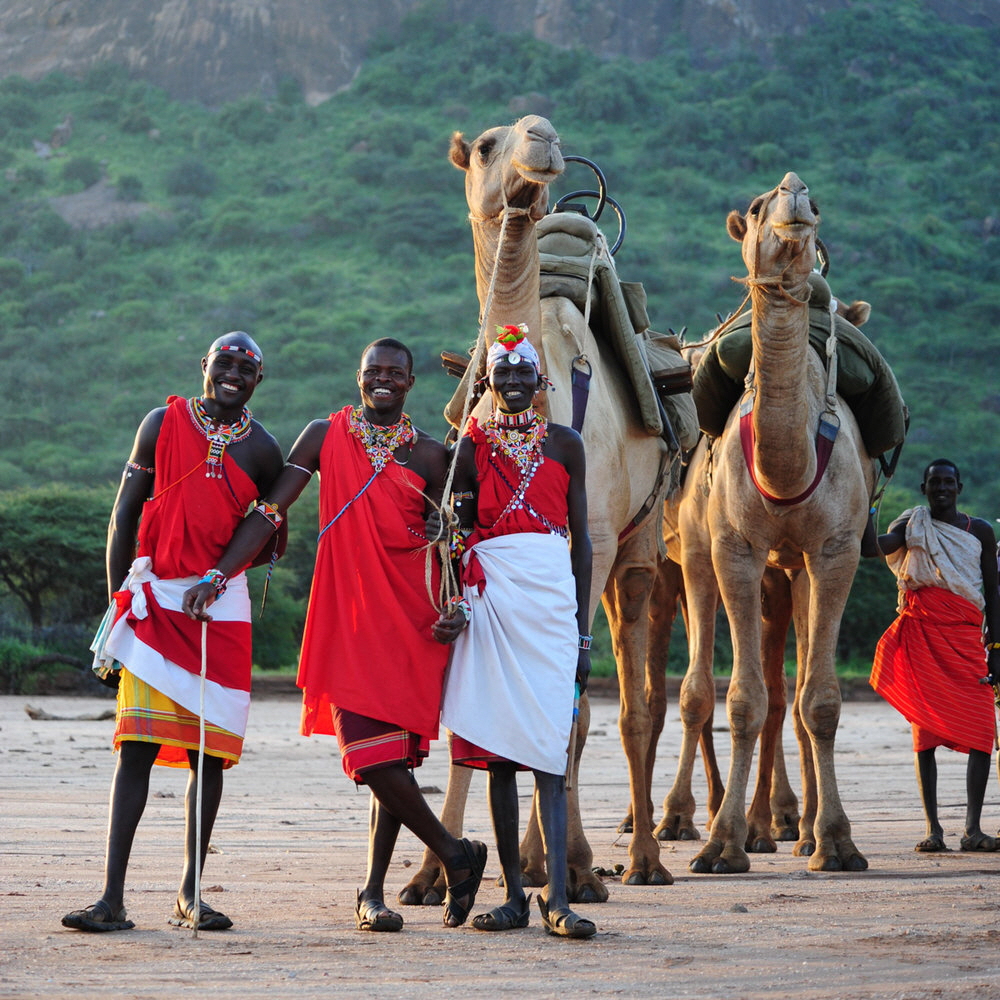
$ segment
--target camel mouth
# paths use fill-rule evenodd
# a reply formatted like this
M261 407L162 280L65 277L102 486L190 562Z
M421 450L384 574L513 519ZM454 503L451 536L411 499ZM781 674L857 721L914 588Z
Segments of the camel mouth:
M779 223L774 223L772 227L774 233L779 239L790 241L802 241L806 239L815 232L815 224L811 222L802 220L796 220L791 222Z

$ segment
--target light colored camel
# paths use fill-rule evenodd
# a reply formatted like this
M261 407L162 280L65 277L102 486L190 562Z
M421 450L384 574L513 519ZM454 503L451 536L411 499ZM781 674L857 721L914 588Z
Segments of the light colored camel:
M816 807L809 867L813 870L863 870L868 864L851 839L850 825L839 797L834 768L834 744L840 709L840 692L835 670L835 648L841 617L856 569L875 473L852 413L828 386L823 363L808 343L808 277L815 264L818 213L802 180L790 172L775 189L756 198L745 216L733 211L728 218L729 235L741 242L752 302L753 384L712 449L712 487L696 515L705 517L705 529L686 532L682 509L680 531L694 663L708 619L714 619L716 599L687 569L708 556L703 540L708 537L712 564L732 628L734 662L727 702L733 753L723 799L712 823L709 840L690 865L692 872L747 872L745 797L754 746L767 718L767 697L761 659L760 589L768 563L795 575L793 601L798 653L797 713L816 774ZM840 423L825 469L816 446L821 417L825 426ZM691 689L681 694L686 741L697 739L696 720L684 716L684 699L691 700ZM705 448L692 474L704 477ZM740 409L749 413L741 441ZM693 687L705 671L688 671ZM751 457L744 458L744 439Z
M456 132L451 145L451 161L463 171L473 233L477 291L485 330L491 338L497 324L526 323L545 372L556 387L543 399L550 419L561 424L572 424L571 376L574 359L586 354L593 371L582 435L586 446L589 529L593 546L592 614L603 597L613 641L621 688L620 728L628 759L633 800L643 786L650 725L644 689L649 594L656 574L658 519L650 515L623 540L618 538L655 490L664 444L642 427L630 384L610 346L597 341L578 308L567 297L540 297L539 261L535 225L547 213L549 184L564 170L558 134L547 119L530 115L509 126L490 129L470 143ZM568 792L570 891L573 901L604 901L608 891L592 871L593 856L580 821L576 779ZM629 867L622 880L632 884L669 884L673 878L661 864L645 793L638 804L640 834L631 838ZM400 895L403 902L438 902L440 896L439 865L425 854L424 864ZM525 884L545 885L544 852L534 815L521 848ZM468 768L452 768L442 819L450 829L460 829L469 779ZM581 704L574 773L585 742L589 712L585 697ZM498 252L501 260L492 280Z

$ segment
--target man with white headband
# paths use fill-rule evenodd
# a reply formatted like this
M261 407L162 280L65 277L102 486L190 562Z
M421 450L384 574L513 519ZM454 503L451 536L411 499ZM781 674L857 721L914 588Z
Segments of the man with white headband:
M487 379L494 409L482 423L472 417L458 448L453 507L460 518L452 548L461 552L463 591L471 609L468 627L454 638L446 618L440 619L441 639L454 639L442 710L442 722L452 733L453 762L489 770L489 802L504 878L505 902L473 919L472 927L485 931L502 931L529 925L529 901L521 886L516 771L533 770L549 880L538 900L543 926L553 936L584 938L596 933L595 924L570 910L567 892L567 815L565 781L576 684L585 689L590 670L589 599L591 576L591 545L587 525L584 447L579 434L570 427L550 423L533 408L534 395L549 381L541 374L537 351L526 338L526 326L502 326L487 356Z
M233 921L194 897L195 876L204 862L221 797L224 770L239 762L249 708L251 661L249 596L243 571L262 552L259 545L227 578L212 567L250 505L267 490L282 468L282 454L276 441L252 416L246 405L263 376L261 350L247 333L236 330L215 340L201 364L205 380L201 397L174 397L147 415L139 427L112 511L107 548L107 583L113 606L95 641L95 671L119 682L114 746L119 752L111 793L104 890L96 904L64 915L62 925L82 931L101 932L132 929L122 896L133 839L145 806L153 763L190 769L185 805L185 864L171 923L206 930L226 930ZM180 611L181 594L200 577L208 581L219 598L217 620L207 632L201 854L196 858L196 782L200 740L202 627ZM261 557L265 562L274 550L269 540Z

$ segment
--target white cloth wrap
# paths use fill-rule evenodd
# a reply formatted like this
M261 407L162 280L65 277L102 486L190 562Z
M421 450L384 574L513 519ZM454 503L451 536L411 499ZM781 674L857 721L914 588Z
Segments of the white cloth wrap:
M480 596L476 587L466 587L464 595L472 607L470 623L454 643L444 691L442 723L447 729L484 749L541 772L557 774L565 773L572 720L578 645L576 590L566 538L538 533L519 533L481 541L474 548L488 583Z
M109 608L91 646L94 656L94 670L104 676L122 663L136 676L195 715L200 712L200 674L188 671L139 639L124 614L111 625L118 606L113 602ZM150 558L145 556L135 559L121 588L132 593L131 611L136 618L143 619L148 615L147 600L142 585L149 582L155 602L164 610L183 614L181 601L185 591L199 582L199 576L161 581L152 571ZM250 692L226 687L213 680L205 679L205 717L207 721L241 737L245 734L250 705ZM227 580L226 590L209 608L213 620L208 625L209 630L218 623L251 621L251 606L245 573Z
M970 601L982 611L985 607L982 585L981 561L982 547L979 539L969 531L932 518L928 507L920 506L903 512L902 516L909 516L906 531L906 546L887 556L887 564L896 576L899 590L899 608L902 609L903 592L929 586L946 589Z

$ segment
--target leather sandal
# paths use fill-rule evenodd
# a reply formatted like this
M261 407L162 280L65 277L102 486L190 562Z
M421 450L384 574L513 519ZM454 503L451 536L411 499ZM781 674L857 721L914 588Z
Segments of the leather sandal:
M397 932L402 929L404 922L403 917L398 913L389 909L381 899L372 899L362 900L360 891L358 891L355 912L356 925L358 930L375 932Z
M482 931L503 931L527 927L529 923L531 894L523 900L523 906L519 911L512 903L508 902L494 908L488 912L476 915L472 920L471 925L474 929Z
M548 934L561 937L577 939L589 938L595 935L597 930L596 926L592 921L580 916L568 908L557 910L551 915L545 900L539 894L538 903L544 928Z
M485 844L463 838L459 841L465 855L466 867L470 868L470 875L453 885L448 886L445 898L445 912L443 918L445 926L458 927L465 923L474 904L486 865L487 851Z

